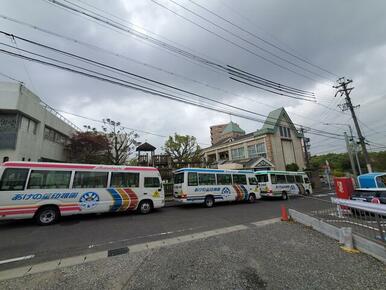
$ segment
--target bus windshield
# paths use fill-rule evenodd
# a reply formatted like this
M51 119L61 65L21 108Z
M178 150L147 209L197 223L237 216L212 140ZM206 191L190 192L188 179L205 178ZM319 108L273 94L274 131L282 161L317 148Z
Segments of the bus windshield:
M178 173L174 175L174 184L182 184L184 181L184 173L182 172L183 173Z

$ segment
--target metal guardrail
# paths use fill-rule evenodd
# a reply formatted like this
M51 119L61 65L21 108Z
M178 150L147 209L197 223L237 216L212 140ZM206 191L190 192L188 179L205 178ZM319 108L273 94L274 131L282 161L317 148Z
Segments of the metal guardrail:
M320 210L312 211L311 215L327 223L340 227L351 227L353 232L365 238L372 240L385 246L386 248L386 205L357 201L335 198L331 198L331 205L329 208Z

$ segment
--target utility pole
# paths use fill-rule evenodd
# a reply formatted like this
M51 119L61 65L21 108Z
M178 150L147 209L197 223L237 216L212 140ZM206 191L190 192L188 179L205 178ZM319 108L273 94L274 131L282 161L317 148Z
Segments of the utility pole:
M356 182L357 179L357 172L355 166L354 160L352 152L352 146L350 145L348 136L346 132L344 132L344 135L347 149L351 166L353 171L353 174Z
M309 154L308 150L310 146L309 141L310 143L310 139L305 137L304 134L304 128L301 128L300 130L302 134L303 138L304 151L305 155L306 167L309 171L310 169L310 165Z
M349 84L352 83L352 80L346 79L342 77L338 79L337 83L339 83L335 86L333 86L337 91L335 95L335 98L339 92L343 96L345 96L345 103L344 103L338 106L344 111L350 110L358 136L359 140L367 167L368 172L372 172L372 168L370 162L368 153L366 148L365 139L362 134L354 109L358 107L359 106L353 106L351 101L350 94L354 87L348 87Z
M357 144L355 140L354 139L353 132L351 126L352 125L348 125L350 132L351 143L351 147L356 158L357 165L358 167L359 175L362 175L362 172L360 164L358 155Z

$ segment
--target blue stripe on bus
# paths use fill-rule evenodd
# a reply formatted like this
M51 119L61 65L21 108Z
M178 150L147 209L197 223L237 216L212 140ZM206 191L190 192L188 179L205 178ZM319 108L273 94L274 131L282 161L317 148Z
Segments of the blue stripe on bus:
M110 210L112 211L116 211L121 207L122 203L122 198L120 194L114 189L113 188L109 188L108 190L112 196L114 201L114 203Z

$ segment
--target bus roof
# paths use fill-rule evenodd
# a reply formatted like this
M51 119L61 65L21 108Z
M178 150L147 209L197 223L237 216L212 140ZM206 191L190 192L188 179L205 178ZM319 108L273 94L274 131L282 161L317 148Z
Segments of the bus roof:
M372 172L374 173L369 173L360 175L357 177L359 185L359 187L364 188L375 188L379 187L379 185L376 179L377 177L381 176L385 176L386 174L385 172Z
M265 170L263 171L256 171L253 173L258 174L268 174L272 173L276 174L280 173L278 174L293 174L295 175L299 174L304 175L305 173L305 172L289 171L270 170Z
M223 173L252 173L253 175L253 171L251 170L237 170L219 169L201 168L182 168L177 170L176 169L175 173L188 172L198 172Z
M25 162L13 161L9 161L1 164L2 167L10 168L8 167L17 168L34 168L57 169L65 169L72 170L76 169L93 170L104 170L113 171L117 170L128 171L158 171L158 169L153 167L126 166L111 165L95 164L85 164L63 163L39 162Z

